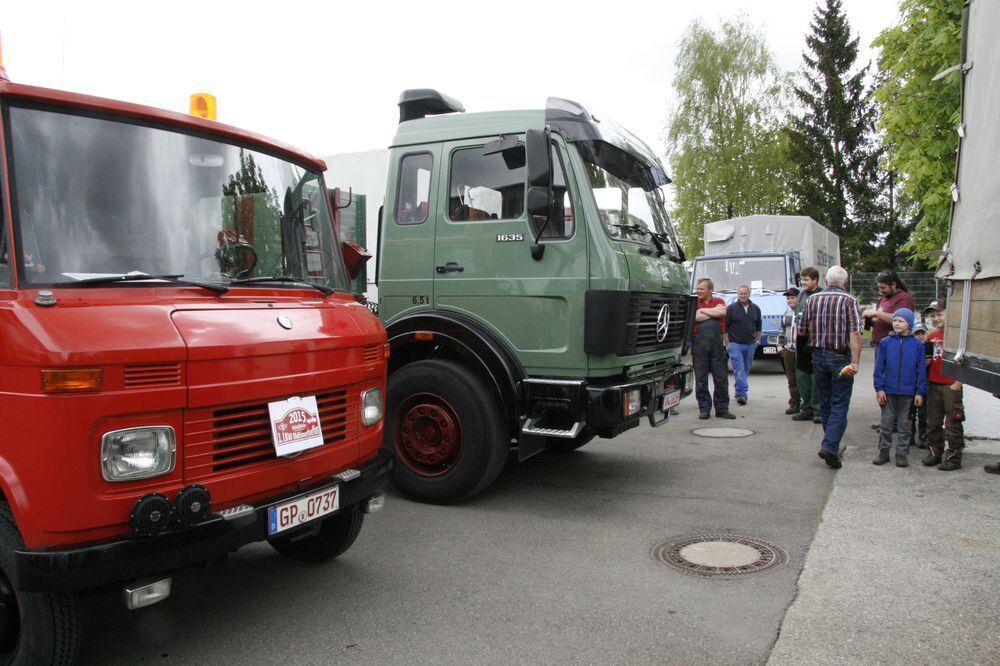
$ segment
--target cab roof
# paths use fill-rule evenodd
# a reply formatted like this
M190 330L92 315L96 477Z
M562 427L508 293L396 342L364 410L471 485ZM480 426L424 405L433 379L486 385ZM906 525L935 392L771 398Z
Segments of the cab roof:
M501 134L510 134L521 133L529 129L542 129L545 125L545 109L488 112L460 113L430 116L423 118L401 122L398 126L391 148L419 144L451 141L479 137L495 137Z
M0 81L0 99L24 102L37 105L50 106L94 113L106 113L127 118L144 123L165 125L203 135L208 135L250 146L289 160L309 169L321 172L326 170L326 163L317 157L283 143L236 127L190 115L147 106L59 90Z

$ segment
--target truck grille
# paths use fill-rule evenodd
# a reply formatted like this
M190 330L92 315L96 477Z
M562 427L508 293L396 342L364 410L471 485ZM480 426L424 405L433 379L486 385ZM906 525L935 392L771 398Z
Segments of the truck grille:
M632 355L677 347L682 343L687 327L687 319L689 307L689 297L685 295L641 292L632 292L630 297L625 344L620 356ZM662 342L657 339L657 323L661 308L665 305L669 306L670 319L666 337Z
M129 389L146 388L164 386L175 386L181 384L181 365L175 362L154 364L130 365L124 367L124 388Z
M190 410L186 421L185 436L185 479L193 480L216 473L277 460L272 441L268 406L266 402ZM358 428L357 407L354 393L344 389L316 395L325 445L341 441L353 435Z

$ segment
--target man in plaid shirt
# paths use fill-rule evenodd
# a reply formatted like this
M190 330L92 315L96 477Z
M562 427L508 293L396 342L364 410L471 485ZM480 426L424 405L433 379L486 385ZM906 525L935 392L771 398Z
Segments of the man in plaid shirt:
M819 413L824 432L823 441L818 454L831 468L841 468L840 445L847 423L847 414L852 393L854 377L858 372L862 342L862 318L857 300L844 289L848 274L841 266L832 266L827 273L828 288L810 297L806 305L800 325L800 334L808 334L809 344L812 349L812 362L819 399Z

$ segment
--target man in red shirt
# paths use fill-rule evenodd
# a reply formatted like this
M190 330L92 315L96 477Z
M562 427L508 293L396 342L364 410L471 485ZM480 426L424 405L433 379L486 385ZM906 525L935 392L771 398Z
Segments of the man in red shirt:
M892 324L893 313L899 309L907 308L916 313L916 306L914 298L896 272L890 269L885 269L877 276L876 281L881 296L874 307L863 312L862 317L870 322L872 331L871 340L872 346L877 346L880 341L892 332Z
M692 359L695 373L696 387L696 397L699 407L699 419L708 419L713 405L713 398L708 389L708 377L711 372L714 391L714 404L717 418L736 419L729 409L728 379L726 365L726 351L724 342L726 307L724 300L713 295L714 285L709 278L700 278L696 284L696 293L698 297L692 341Z
M964 415L962 383L942 374L942 360L945 314L943 301L933 301L923 312L929 318L935 330L927 336L925 345L933 345L933 354L928 367L928 439L929 453L922 461L925 466L937 466L940 471L951 471L960 469L964 439L963 425ZM945 446L945 432L947 436L947 446Z

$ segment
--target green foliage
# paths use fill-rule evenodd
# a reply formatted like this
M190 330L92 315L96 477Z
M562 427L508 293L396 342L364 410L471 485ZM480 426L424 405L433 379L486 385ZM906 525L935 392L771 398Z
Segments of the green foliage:
M793 189L799 201L799 212L811 217L841 236L842 263L856 269L882 252L874 251L877 241L889 237L894 217L882 195L887 191L886 179L879 169L880 148L875 126L877 109L866 81L868 66L854 69L858 51L858 37L851 39L851 30L839 0L824 0L814 13L806 43L800 82L793 90L801 109L791 117L786 133L792 158L797 166L797 176L793 181ZM894 264L893 260L874 269Z
M881 32L873 44L881 49L879 61L880 83L875 95L882 108L879 124L885 134L889 165L900 173L903 191L917 205L916 226L905 247L931 266L937 261L926 253L940 250L947 237L951 203L950 188L954 180L955 156L958 140L955 128L959 120L959 73L952 73L937 81L931 80L940 72L959 63L961 34L961 3L957 0L900 0L900 23Z
M668 137L671 169L674 182L674 205L672 214L688 257L698 256L703 250L702 227L704 223L736 216L755 214L777 214L790 212L793 203L789 195L789 181L793 174L788 154L788 143L780 129L783 110L780 105L787 83L776 67L762 35L742 18L724 22L718 35L696 20L688 28L680 45L673 85L679 100L671 116Z
M280 227L282 216L276 191L266 183L262 170L255 160L253 155L240 149L240 169L229 176L229 180L223 187L223 228L235 232L236 236L230 240L249 243L256 249L257 261L254 275L285 275L285 264ZM229 273L235 272L230 268Z

